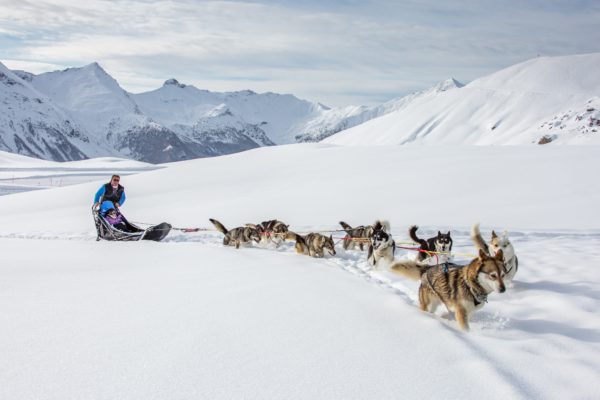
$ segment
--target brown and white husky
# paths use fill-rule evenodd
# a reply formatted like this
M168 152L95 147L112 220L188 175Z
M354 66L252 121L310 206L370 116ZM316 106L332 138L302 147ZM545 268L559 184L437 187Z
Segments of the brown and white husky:
M334 256L336 253L332 236L327 237L318 233L310 233L303 236L290 231L287 234L286 239L292 240L296 240L295 248L297 253L310 255L312 257L316 257L323 258L326 252L330 255Z
M421 281L419 289L419 301L421 310L433 313L440 304L444 304L449 311L454 313L460 328L464 330L469 330L469 317L475 311L483 307L487 300L487 295L494 291L501 293L505 292L503 254L500 249L493 258L488 256L483 250L479 250L479 256L471 261L468 265L444 264L429 267L412 260L405 260L394 263L389 269L394 272L410 278Z

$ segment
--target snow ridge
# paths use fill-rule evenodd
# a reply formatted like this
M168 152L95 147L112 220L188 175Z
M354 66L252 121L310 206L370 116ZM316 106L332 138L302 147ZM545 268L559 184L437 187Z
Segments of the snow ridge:
M532 144L583 144L600 143L600 136L595 121L597 116L585 114L588 109L597 109L597 98L600 91L600 75L598 67L600 63L600 52L582 55L558 57L541 57L515 65L474 81L463 87L448 81L439 85L426 95L415 97L393 112L342 132L325 141L343 145L430 144L473 144L477 145ZM558 118L564 120L565 124L557 125ZM567 124L570 119L575 120Z

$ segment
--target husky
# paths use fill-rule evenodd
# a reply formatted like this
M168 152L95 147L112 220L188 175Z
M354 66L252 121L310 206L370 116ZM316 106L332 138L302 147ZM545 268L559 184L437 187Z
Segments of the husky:
M223 245L231 245L239 249L240 245L248 245L253 242L259 243L261 239L259 229L254 224L247 224L243 227L239 227L228 230L218 221L212 218L208 220L214 225L217 230L225 235L223 241Z
M353 228L345 222L341 221L339 223L347 234L343 240L343 246L344 250L352 250L358 247L363 252L366 243L371 237L373 233L373 226L360 226ZM357 239L359 240L352 240Z
M471 238L478 250L482 250L487 254L492 255L496 254L498 250L501 250L504 255L505 281L511 283L518 269L518 260L513 246L508 237L506 230L500 238L493 230L491 234L491 239L489 243L485 242L480 232L479 223L472 225L471 234Z
M288 231L286 235L286 239L296 241L295 247L297 254L307 254L312 257L323 258L326 252L332 256L336 255L335 248L332 236L327 237L318 233L310 233L304 236Z
M264 221L257 225L257 229L258 229L262 239L261 240L265 243L273 242L277 248L285 240L288 230L289 226L278 220L271 220L267 221Z
M437 235L426 240L418 238L415 232L418 230L418 226L414 225L409 228L409 235L412 240L420 245L420 250L417 255L417 261L422 262L431 257L431 253L427 253L427 251L433 252L450 253L452 249L453 241L449 230L447 234L443 234L439 230ZM449 259L448 254L442 254L445 259Z
M368 251L367 262L376 269L380 261L384 260L391 264L394 260L394 257L396 245L390 233L390 224L386 221L381 221L377 220L372 226L373 230L369 244Z
M444 264L428 267L413 261L402 261L395 263L390 267L391 271L416 280L420 280L419 295L420 310L433 313L442 302L450 312L454 312L460 328L464 330L469 330L469 317L471 313L483 307L488 295L493 291L501 293L506 291L503 279L504 273L504 260L502 250L498 250L494 257L488 256L483 250L479 250L478 258L473 259L468 265Z

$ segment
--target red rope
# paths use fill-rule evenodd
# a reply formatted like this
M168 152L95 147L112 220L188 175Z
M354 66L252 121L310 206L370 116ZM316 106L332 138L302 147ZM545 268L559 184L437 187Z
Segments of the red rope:
M397 246L397 248L415 251L422 252L427 254L430 256L432 255L430 251L424 250L420 248L413 248L409 247ZM437 254L435 253L433 253L436 259L436 264L439 264L439 258Z

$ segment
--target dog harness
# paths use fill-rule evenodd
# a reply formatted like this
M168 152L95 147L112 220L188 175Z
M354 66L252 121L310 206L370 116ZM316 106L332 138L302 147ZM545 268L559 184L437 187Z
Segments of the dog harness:
M469 292L472 294L473 298L474 305L477 306L483 303L487 303L488 294L484 293L478 293L474 290L473 286L467 283L467 287L469 288ZM435 289L435 288L430 280L429 273L434 268L429 268L424 275L425 281L429 287L443 304L444 304L450 313L450 310L447 304ZM441 266L443 272L447 278L449 271L450 264L447 262ZM451 265L458 268L461 268L455 264Z

